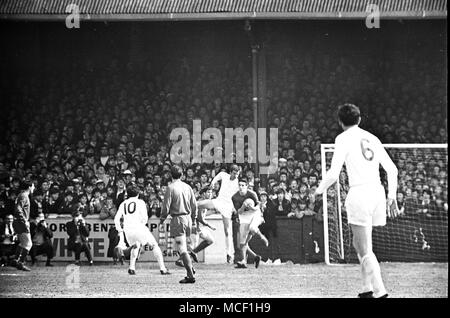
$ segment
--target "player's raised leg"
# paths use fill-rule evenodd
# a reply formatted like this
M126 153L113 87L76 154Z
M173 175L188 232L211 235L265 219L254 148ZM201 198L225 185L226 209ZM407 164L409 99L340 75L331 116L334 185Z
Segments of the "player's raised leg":
M199 211L202 211L206 209L208 210L212 210L215 209L215 206L212 200L210 199L203 199L205 200L201 200L197 201L197 207Z

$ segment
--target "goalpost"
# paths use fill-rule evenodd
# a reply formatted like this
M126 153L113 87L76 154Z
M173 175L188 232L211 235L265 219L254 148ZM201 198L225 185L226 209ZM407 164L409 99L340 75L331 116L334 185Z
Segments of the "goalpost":
M399 200L399 208L401 213L397 216L388 215L386 226L373 228L373 248L375 253L380 261L406 261L424 262L435 261L448 262L448 185L447 181L448 167L448 144L383 144L399 171L398 178L399 182L397 194L403 195L403 200ZM338 181L323 193L324 255L326 264L332 264L358 262L357 256L352 245L352 235L345 209L345 198L349 189L348 180L344 165ZM334 144L321 144L321 155L322 178L330 167L334 149ZM380 165L380 175L382 183L387 191L387 177Z

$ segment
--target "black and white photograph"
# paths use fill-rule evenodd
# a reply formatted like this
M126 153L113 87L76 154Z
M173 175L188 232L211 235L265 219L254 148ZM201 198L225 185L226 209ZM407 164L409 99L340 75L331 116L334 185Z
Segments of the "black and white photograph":
M143 298L163 301L168 311L214 317L226 313L274 313L280 311L279 299L448 298L448 225L447 0L0 0L0 298L116 299Z

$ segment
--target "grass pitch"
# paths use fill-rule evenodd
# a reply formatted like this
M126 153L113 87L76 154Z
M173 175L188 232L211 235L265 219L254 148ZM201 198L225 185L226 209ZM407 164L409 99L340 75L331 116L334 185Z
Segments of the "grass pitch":
M95 265L91 267L84 265L79 268L79 288L72 288L65 282L68 280L67 263L55 263L55 267L46 267L42 263L33 267L31 272L23 272L11 267L0 267L0 297L107 297L138 298L145 297L156 298L229 297L256 298L262 297L279 298L354 298L359 291L360 281L359 266L355 264L330 266L323 264L283 264L278 266L262 264L257 270L250 264L248 269L235 269L233 265L216 265L196 264L196 283L184 285L178 283L185 275L185 270L172 264L166 264L173 275L161 276L156 263L137 263L135 276L130 276L127 272L128 265ZM448 263L382 263L381 268L386 287L391 297L401 298L418 297L448 297Z

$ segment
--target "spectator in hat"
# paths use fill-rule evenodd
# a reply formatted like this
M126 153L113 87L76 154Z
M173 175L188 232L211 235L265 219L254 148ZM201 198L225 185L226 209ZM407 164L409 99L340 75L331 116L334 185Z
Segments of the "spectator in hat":
M12 213L7 212L4 218L4 222L0 224L0 266L9 265L14 258L16 249L18 244L18 238L17 234L14 229L13 224L14 218Z
M283 158L280 158L278 161L278 167L279 169L284 168L287 166L287 159Z
M124 179L125 185L126 186L130 184L131 184L133 177L133 175L131 171L127 169L127 170L124 171L123 174L122 173Z
M74 195L78 197L80 195L84 192L84 190L82 186L82 179L81 177L77 177L72 180L74 187L74 192L73 190Z
M93 264L90 248L89 242L88 238L90 233L88 228L84 219L79 212L75 212L72 220L66 223L67 233L69 237L68 242L68 250L75 252L75 264L78 265L80 264L80 256L83 251L88 259L89 265Z

